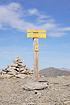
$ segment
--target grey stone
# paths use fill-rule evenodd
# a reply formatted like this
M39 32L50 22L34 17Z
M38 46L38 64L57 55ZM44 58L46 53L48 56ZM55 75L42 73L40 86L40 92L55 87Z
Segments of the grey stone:
M47 88L48 88L48 87L47 83L34 82L30 82L26 83L23 87L23 89L28 91L39 90L43 90Z

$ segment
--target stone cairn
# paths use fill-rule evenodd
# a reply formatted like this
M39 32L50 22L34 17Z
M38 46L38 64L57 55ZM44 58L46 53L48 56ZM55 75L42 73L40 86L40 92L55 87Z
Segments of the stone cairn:
M24 76L33 74L27 67L19 57L17 57L13 62L12 64L8 66L0 72L0 73L3 77L7 76L8 77L12 76L19 77L24 77Z

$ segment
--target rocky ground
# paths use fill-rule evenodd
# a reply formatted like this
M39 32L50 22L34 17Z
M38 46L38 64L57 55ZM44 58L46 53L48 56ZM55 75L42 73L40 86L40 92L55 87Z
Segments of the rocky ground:
M64 76L50 77L46 77L42 76L40 77L39 81L35 81L34 79L33 72L28 69L26 65L24 65L24 64L18 56L16 59L17 60L14 60L12 64L8 66L0 72L0 105L70 105L70 75L68 76Z
M49 83L47 88L40 90L36 90L28 91L30 90L26 90L22 87L27 83L27 80L28 82L30 78L29 77L23 78L25 79L13 77L11 78L0 79L0 105L70 105L70 76L63 76L65 77L61 76L63 77L58 77L56 78L52 77L52 78L50 77L46 78L48 82Z

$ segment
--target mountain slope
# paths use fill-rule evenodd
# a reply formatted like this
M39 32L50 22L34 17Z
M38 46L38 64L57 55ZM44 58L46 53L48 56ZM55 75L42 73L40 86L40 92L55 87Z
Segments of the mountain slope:
M69 71L66 69L62 69L51 67L47 68L46 68L40 71L40 74L48 77L52 77L61 76L65 76L70 75L70 71Z

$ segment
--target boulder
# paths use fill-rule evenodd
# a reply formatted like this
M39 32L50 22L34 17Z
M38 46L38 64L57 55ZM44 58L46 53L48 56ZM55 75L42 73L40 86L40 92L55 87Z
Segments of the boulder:
M23 89L28 91L39 90L43 90L47 88L48 88L48 84L46 83L42 83L34 81L32 82L27 82L23 87Z

